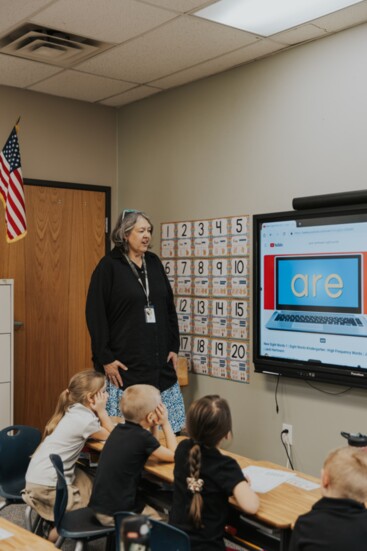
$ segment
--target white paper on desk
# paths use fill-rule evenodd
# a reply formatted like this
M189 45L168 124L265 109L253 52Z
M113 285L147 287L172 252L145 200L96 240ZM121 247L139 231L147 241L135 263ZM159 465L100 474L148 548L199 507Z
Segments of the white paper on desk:
M281 484L290 480L295 477L295 474L285 471L261 467L255 466L249 466L241 471L250 479L251 487L255 492L260 493L265 493L275 488Z
M13 536L14 534L7 531L7 530L0 528L0 540L6 539Z
M301 489L308 491L316 489L320 487L320 484L318 484L300 477L296 476L295 477L287 481L290 484Z

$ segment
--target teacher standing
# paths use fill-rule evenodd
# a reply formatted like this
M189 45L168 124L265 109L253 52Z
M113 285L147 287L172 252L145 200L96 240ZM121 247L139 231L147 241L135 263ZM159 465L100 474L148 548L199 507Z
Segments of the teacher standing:
M106 374L109 399L107 410L110 415L120 415L119 403L123 390L132 385L141 383L153 385L161 391L162 399L167 408L171 425L175 432L179 432L185 424L185 414L183 400L176 374L177 356L179 349L179 330L172 290L161 262L157 255L149 251L153 231L153 227L147 215L140 211L124 210L120 215L111 236L114 247L110 253L103 257L92 274L86 305L86 319L91 338L93 360L95 369Z

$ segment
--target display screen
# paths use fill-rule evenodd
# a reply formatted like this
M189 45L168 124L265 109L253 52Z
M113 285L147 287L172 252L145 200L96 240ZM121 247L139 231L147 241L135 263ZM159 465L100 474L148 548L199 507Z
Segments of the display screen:
M367 210L360 207L352 209L330 209L258 215L254 216L254 362L256 371L266 372L360 386L367 386Z

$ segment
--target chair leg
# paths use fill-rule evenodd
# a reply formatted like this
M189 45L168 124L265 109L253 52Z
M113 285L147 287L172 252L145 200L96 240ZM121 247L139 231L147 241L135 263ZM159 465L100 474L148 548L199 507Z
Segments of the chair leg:
M74 551L83 551L84 549L84 541L80 540L79 539L76 543L76 545Z
M54 545L56 546L54 547L60 549L65 539L64 537L59 536L57 540Z
M33 529L32 520L32 509L28 504L25 510L25 526L27 530L33 532L32 527ZM37 519L37 517L35 521L36 523Z
M0 511L8 505L8 503L6 500L1 503L0 504Z

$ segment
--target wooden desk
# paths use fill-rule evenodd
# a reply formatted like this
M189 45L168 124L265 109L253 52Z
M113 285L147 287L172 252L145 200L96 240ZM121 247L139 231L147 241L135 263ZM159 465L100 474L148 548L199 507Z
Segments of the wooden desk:
M54 545L50 542L5 519L5 518L0 517L0 528L14 535L5 539L0 539L0 547L1 551L49 551L55 549Z
M264 526L273 528L279 530L279 549L282 551L287 551L292 528L299 515L303 514L309 511L313 505L321 496L321 492L320 488L308 491L298 488L288 483L284 483L274 489L266 493L258 494L260 499L260 507L256 515L248 517L254 519ZM173 474L174 468L174 463L162 463L152 458L147 461L145 467L145 471L166 482L173 482L174 478ZM289 471L287 468L267 461L256 461L225 450L220 450L223 454L234 458L243 469L251 465L267 468ZM291 471L300 476L300 477L313 482L320 483L317 478L302 473L297 471ZM92 449L98 451L102 451L104 443L98 443L94 442L87 445ZM230 503L238 510L239 510L236 500L231 496ZM182 441L185 437L181 436L176 439ZM241 518L246 516L245 513L241 513Z

